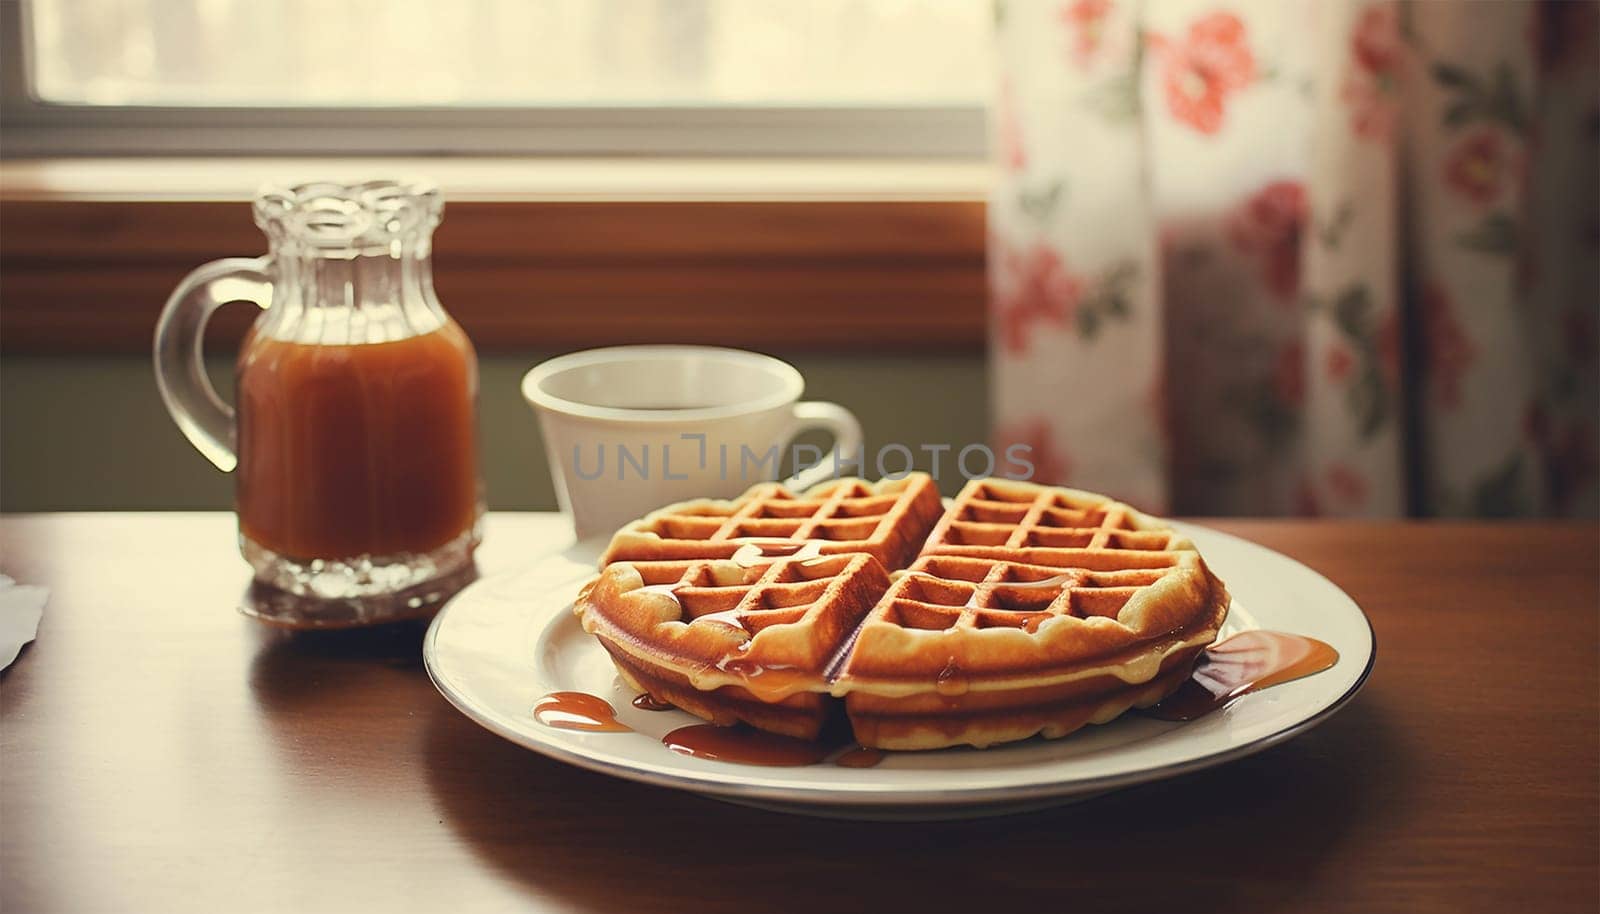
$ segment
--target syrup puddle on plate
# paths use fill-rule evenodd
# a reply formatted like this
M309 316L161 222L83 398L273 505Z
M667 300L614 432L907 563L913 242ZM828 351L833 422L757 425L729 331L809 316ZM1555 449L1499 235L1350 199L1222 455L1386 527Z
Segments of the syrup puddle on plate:
M778 767L806 766L821 762L837 750L837 746L801 740L742 727L723 727L707 724L697 724L676 729L663 738L662 743L673 751L690 756L736 763ZM614 706L600 697L584 692L560 691L547 694L534 704L533 715L540 724L554 728L590 732L628 732L632 729L617 721ZM882 761L884 752L866 747L854 746L845 750L835 761L838 766L856 768L873 767ZM642 693L631 700L632 707L650 711L674 710L674 706Z
M854 768L866 768L875 767L883 761L886 756L886 751L870 747L853 746L834 759L834 764L839 767Z
M810 741L769 733L744 726L725 727L709 724L696 724L674 730L662 739L663 744L672 751L693 757L734 763L773 767L797 767L818 764L832 756L835 766L851 768L873 768L887 757L884 751L852 744L842 747L835 743Z
M661 739L663 744L673 752L698 758L745 764L774 767L793 767L813 765L823 760L835 750L823 743L798 739L739 726L725 727L712 724L695 724L674 730Z
M593 732L625 732L632 729L616 720L616 712L609 702L588 693L572 691L559 691L547 694L534 704L533 715L538 722L551 728Z
M1313 638L1271 631L1255 630L1240 633L1211 646L1201 656L1190 679L1159 703L1145 710L1146 715L1168 721L1190 721L1221 709L1245 695L1327 670L1338 662L1339 654L1331 645Z

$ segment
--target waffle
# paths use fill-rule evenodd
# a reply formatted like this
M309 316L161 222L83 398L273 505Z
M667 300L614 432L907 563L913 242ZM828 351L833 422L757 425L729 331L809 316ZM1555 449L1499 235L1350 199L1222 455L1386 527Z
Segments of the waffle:
M925 506L933 483L923 477L871 485L847 479L795 496L762 486L731 502L695 502L664 509L619 531L602 562L605 571L575 606L586 629L598 635L628 683L719 724L739 721L794 736L815 737L841 699L858 742L895 750L995 744L1042 734L1052 738L1160 700L1187 679L1199 654L1216 637L1230 604L1227 593L1185 537L1127 506L1091 493L1004 480L972 481L942 514ZM886 505L870 533L864 526L849 539L818 535L828 522L877 499ZM775 554L750 549L751 536L771 535ZM748 525L776 519L800 522L780 528Z
M621 528L600 560L602 567L618 561L673 561L740 558L747 562L766 557L781 557L809 544L809 554L867 553L888 568L901 568L908 564L941 514L942 505L936 486L927 474L915 473L900 479L870 483L851 478L828 481L796 496L777 483L757 485L735 500L696 500L665 507Z
M827 674L843 644L889 585L887 574L873 556L857 553L806 559L788 559L749 567L730 560L620 563L609 566L579 600L584 628L599 637L627 684L720 725L742 721L762 729L815 740L835 708L827 695Z

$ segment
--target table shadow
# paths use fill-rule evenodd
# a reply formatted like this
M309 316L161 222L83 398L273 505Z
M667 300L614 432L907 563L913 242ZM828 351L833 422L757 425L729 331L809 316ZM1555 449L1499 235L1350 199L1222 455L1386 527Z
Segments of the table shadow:
M266 712L290 710L309 704L322 706L353 689L364 688L373 680L374 668L415 671L416 675L424 678L422 644L430 619L405 621L364 629L317 631L288 631L259 626L259 646L250 667L250 687L259 707Z
M1323 726L1282 746L1218 768L1040 812L994 819L910 824L834 821L766 812L604 776L546 759L481 730L442 703L425 724L424 761L438 814L477 856L536 895L556 895L579 911L817 911L1060 910L1256 910L1293 907L1296 898L1343 884L1333 857L1343 841L1380 839L1386 824L1408 813L1406 756L1378 707L1358 701Z

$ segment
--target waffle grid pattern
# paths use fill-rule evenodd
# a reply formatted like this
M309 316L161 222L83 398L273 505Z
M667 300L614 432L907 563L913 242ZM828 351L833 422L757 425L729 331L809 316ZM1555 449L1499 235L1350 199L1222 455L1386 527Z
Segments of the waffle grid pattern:
M716 622L743 629L751 637L770 626L814 621L828 607L824 598L835 581L857 574L871 560L869 556L859 554L817 558L801 561L782 561L746 569L725 561L665 562L630 562L644 582L643 592L669 595L681 608L680 621L690 624Z
M707 502L655 514L635 529L640 533L652 533L666 540L724 542L763 539L792 541L823 540L839 543L865 542L887 533L886 527L900 514L895 509L915 494L910 488L884 494L875 493L870 485L858 480L847 480L819 493L796 496L775 485L732 502Z
M918 560L907 573L899 576L877 610L879 619L906 628L924 630L1018 628L1034 633L1042 623L1053 616L1102 616L1114 618L1139 589L1159 581L1168 571L1157 567L1100 572L997 560L948 556L929 556Z
M1102 497L1018 481L988 480L969 484L940 519L908 570L899 574L870 614L870 619L915 630L1019 628L1031 633L1052 616L1115 617L1139 590L1159 581L1179 564L1171 530L1139 529L1133 509ZM614 556L638 569L649 591L672 593L686 623L708 616L753 634L771 625L799 623L828 587L814 572L816 565L775 556L749 569L710 555L752 542L827 542L827 554L843 560L867 542L882 542L908 510L915 491L907 486L890 492L860 480L842 480L796 497L778 485L760 486L735 501L690 503L662 510L634 525L631 533L699 552L694 558L638 560Z
M1159 552L1168 549L1173 537L1171 531L1135 529L1127 506L1113 501L1099 500L1054 488L992 480L969 486L930 536L924 555L947 547L992 548L997 551L1038 548Z

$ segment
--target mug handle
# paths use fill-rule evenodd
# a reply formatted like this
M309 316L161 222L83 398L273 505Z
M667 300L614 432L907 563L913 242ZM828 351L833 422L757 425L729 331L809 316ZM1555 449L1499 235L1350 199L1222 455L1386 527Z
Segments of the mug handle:
M859 421L847 408L830 402L807 401L795 403L792 407L792 426L786 438L791 441L801 432L813 429L821 429L834 435L834 454L851 454L861 449L863 442L862 430ZM785 485L798 492L834 477L834 463L825 459L823 462L801 471L784 481Z
M266 310L271 299L270 258L226 258L202 265L186 276L168 298L156 325L153 352L156 381L166 407L185 436L208 459L225 473L236 468L234 409L216 393L205 368L202 347L205 325L218 307L232 301L248 301Z

